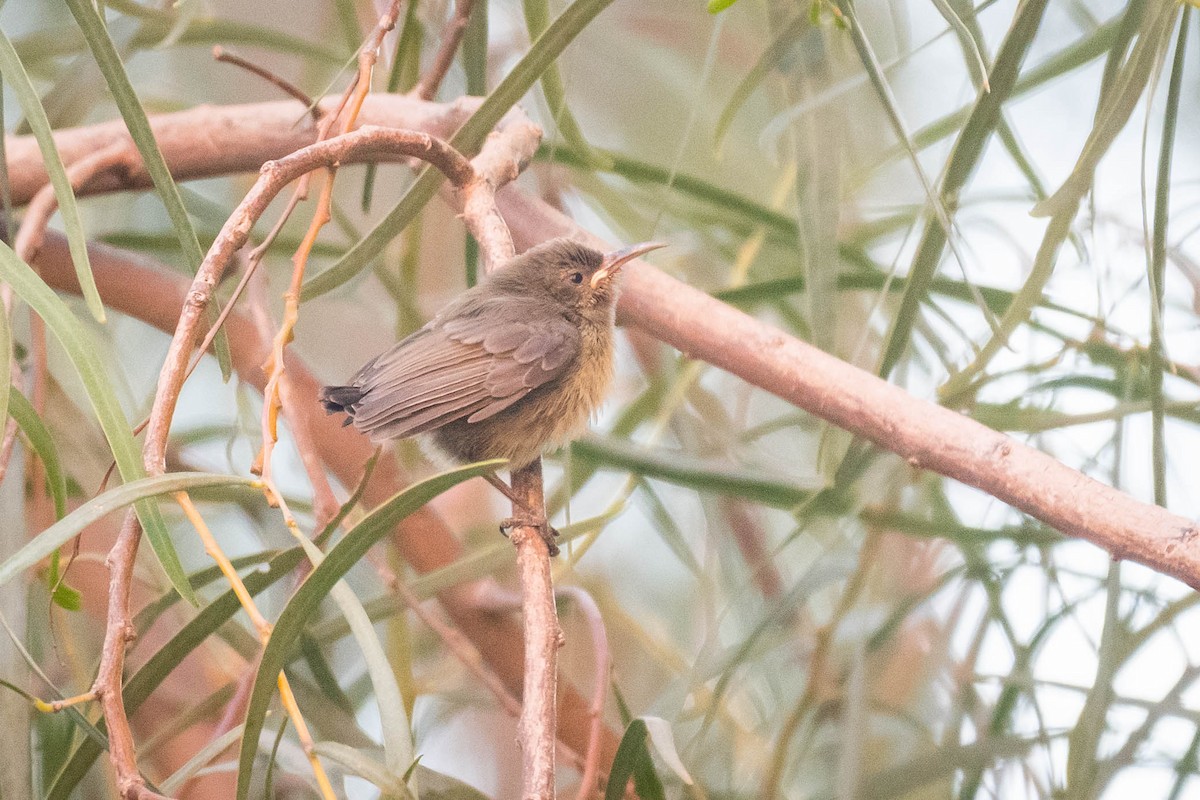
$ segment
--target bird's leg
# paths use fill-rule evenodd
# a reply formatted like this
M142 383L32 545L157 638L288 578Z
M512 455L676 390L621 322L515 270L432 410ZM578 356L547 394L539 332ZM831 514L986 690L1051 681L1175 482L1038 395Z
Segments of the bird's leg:
M486 473L481 476L513 503L514 507L521 512L521 517L511 517L503 519L500 524L500 532L507 537L509 530L522 526L526 526L536 528L548 547L549 555L554 556L558 555L559 549L555 541L560 534L556 529L549 525L544 515L538 515L533 512L522 498L517 495L510 486L494 473Z

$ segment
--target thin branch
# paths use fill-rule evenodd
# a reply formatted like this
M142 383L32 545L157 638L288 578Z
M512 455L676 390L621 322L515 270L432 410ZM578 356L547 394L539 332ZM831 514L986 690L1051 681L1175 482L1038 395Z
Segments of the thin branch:
M294 383L289 373L283 371L279 380L282 408L314 495L314 512L316 528L320 529L338 513L340 507L318 454L312 431L303 415L297 414L296 409L302 400L298 398ZM271 339L275 335L274 325L267 308L264 275L260 272L251 283L248 304L260 338Z
M557 589L557 595L570 597L576 604L588 625L593 651L594 677L592 703L590 709L590 729L588 745L576 800L586 800L595 796L599 788L598 783L600 768L601 744L603 736L603 711L610 679L611 657L606 629L599 609L593 597L580 586L564 586Z
M542 136L542 129L531 122L521 113L507 115L497 127L497 132L486 140L478 155L471 162L476 174L472 181L456 189L465 224L479 244L485 270L489 272L500 267L515 255L512 235L496 204L496 191L516 179L534 155Z
M265 80L300 102L308 109L315 123L320 123L319 113L313 100L302 90L290 82L273 72L244 58L226 50L221 45L215 45L212 51L213 58L217 61L231 64L241 68Z
M110 760L115 770L118 791L124 800L163 800L162 796L149 790L136 767L136 753L123 700L122 686L124 659L127 645L136 636L130 613L130 594L136 557L141 538L141 528L135 513L131 510L126 515L124 523L113 547L105 560L110 573L107 616L100 665L90 693L101 703L108 732Z
M428 70L421 78L411 93L423 100L432 100L453 63L458 48L467 29L475 0L456 0L454 13L443 29L441 45Z
M265 162L281 158L315 142L320 131L306 116L298 125L295 101L287 100L240 106L210 106L151 117L151 128L176 181L225 174L257 171ZM404 95L371 94L365 98L357 120L358 127L375 126L420 130L440 138L449 138L480 105L480 98L464 98L445 104L429 104ZM37 143L32 136L9 136L6 141L13 204L25 205L48 180ZM128 132L119 118L114 121L55 131L55 142L65 163L70 165L118 142L129 144ZM102 174L77 191L77 197L153 186L141 162L132 164L127 172ZM323 126L335 126L341 114L344 98L331 96L317 102ZM410 158L402 153L371 153L365 150L342 163L403 162ZM253 109L256 117L243 113Z

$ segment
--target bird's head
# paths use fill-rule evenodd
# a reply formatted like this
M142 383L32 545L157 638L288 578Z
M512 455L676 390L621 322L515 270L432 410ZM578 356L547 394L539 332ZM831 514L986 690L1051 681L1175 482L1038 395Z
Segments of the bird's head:
M596 311L608 314L616 298L616 284L622 268L629 260L666 245L653 242L639 244L605 253L566 238L557 238L535 246L514 259L510 264L498 272L504 276L506 282L524 292L538 292L546 295L563 308L585 314Z

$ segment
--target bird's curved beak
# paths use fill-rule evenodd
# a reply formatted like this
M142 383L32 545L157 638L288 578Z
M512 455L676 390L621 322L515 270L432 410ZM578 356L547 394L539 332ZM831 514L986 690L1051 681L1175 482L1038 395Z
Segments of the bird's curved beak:
M617 273L625 263L655 249L666 247L666 243L656 242L644 242L609 252L604 257L599 268L593 274L590 280L590 284L593 289Z

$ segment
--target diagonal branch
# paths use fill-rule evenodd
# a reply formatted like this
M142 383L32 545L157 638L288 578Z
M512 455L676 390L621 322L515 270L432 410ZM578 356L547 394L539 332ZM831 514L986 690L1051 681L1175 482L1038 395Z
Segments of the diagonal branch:
M411 92L422 100L432 100L454 61L455 55L467 29L475 0L456 0L454 13L443 29L441 45L429 68Z

